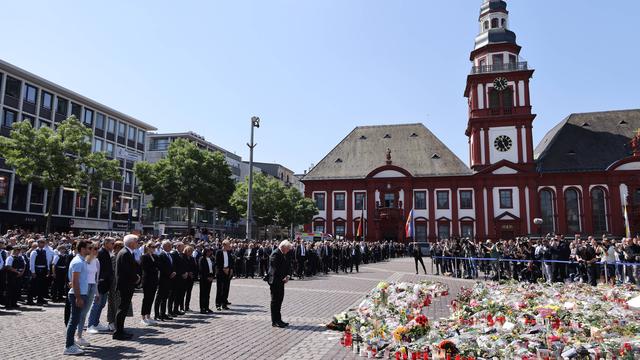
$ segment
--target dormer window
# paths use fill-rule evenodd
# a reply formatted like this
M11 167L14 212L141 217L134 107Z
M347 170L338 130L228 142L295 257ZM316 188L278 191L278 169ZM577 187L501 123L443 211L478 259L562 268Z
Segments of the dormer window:
M384 139L389 139L392 137L388 134L387 133L384 137Z
M439 159L441 158L439 154L435 153L433 155L432 153L431 159Z
M412 138L418 137L419 136L415 133L413 133L409 136Z
M590 124L587 122L585 122L580 126L585 127L590 127Z
M628 125L628 124L625 120L621 120L623 121L620 121L618 125Z
M366 140L367 138L367 137L363 135L358 139L362 140Z
M335 160L335 163L341 163L344 161L340 158L339 158Z

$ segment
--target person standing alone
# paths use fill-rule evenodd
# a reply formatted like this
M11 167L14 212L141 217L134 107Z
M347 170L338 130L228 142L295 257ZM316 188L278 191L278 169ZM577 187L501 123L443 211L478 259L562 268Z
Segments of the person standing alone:
M292 245L289 241L285 240L280 243L278 248L271 254L269 261L269 273L268 282L270 286L271 300L270 309L271 307L271 312L272 326L283 328L288 326L289 324L282 321L281 312L282 303L284 298L284 287L289 279L289 265L284 256L291 250Z

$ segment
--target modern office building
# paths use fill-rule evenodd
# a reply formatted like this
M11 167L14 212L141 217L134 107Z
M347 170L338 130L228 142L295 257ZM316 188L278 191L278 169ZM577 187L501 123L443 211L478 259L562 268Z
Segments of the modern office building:
M177 139L185 139L196 144L199 148L214 152L221 152L230 168L235 182L243 181L249 170L249 166L242 161L241 157L208 141L202 136L193 132L185 132L183 133L151 133L147 135L147 141L146 160L152 163L156 162L165 157L171 143ZM151 201L152 196L144 196L143 207L143 225L146 232L161 231L168 234L185 232L187 228L187 209L183 207L174 207L166 209L150 208L146 205ZM228 234L244 233L243 226L224 219L224 213L219 212L214 209L208 210L200 206L195 206L191 216L193 229L201 228Z
M299 190L302 189L299 178L295 175L293 171L282 165L277 163L254 162L253 164L255 168L258 168L264 174L272 177L282 182L285 186L290 187L294 187ZM244 163L248 165L248 161Z
M134 162L144 160L146 133L157 129L150 125L8 63L0 60L0 136L9 136L12 124L18 121L29 121L35 127L49 126L55 129L58 123L73 115L93 131L92 142L94 151L104 151L110 158L119 160L123 181L103 183L100 193L81 195L72 189L58 188L54 197L54 207L53 230L59 231L66 230L125 231L128 227L129 209L134 209L132 223L140 229L138 217L142 198L133 173ZM48 196L47 191L29 183L21 182L12 169L0 158L0 231L4 232L10 225L40 231L44 230Z

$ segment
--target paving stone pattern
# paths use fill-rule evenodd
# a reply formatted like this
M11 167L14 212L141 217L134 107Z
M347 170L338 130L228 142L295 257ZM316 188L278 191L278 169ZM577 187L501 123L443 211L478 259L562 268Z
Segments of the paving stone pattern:
M327 331L324 326L335 314L358 305L364 296L382 280L393 281L414 281L422 279L437 279L450 285L450 296L435 301L430 308L430 319L435 319L449 315L448 304L462 286L472 285L471 281L417 274L413 273L413 261L410 257L386 262L361 266L359 273L322 276L287 283L283 312L283 319L291 324L287 329L271 328L269 308L269 285L260 279L234 279L231 284L230 300L232 304L229 311L217 312L211 315L191 313L155 327L141 326L139 313L142 297L141 292L134 295L134 317L126 320L125 327L136 336L133 340L124 342L112 340L109 334L84 335L92 345L85 353L85 358L113 359L136 358L179 359L355 359L354 354L339 346L339 333ZM28 307L19 313L0 310L0 346L2 353L1 359L62 359L65 333L62 304L52 304L46 307ZM197 285L193 288L191 309L199 309L198 300L199 289ZM215 296L215 285L212 289L212 304ZM106 321L106 307L101 321Z

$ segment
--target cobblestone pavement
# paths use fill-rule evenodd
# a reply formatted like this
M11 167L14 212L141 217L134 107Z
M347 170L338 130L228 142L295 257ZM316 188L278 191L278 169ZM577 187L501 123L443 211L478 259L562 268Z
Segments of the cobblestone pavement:
M229 311L217 312L211 315L191 313L153 328L141 326L139 313L142 297L141 292L134 295L134 317L126 320L125 327L136 336L132 341L121 342L112 340L109 334L84 335L91 344L84 357L106 359L141 358L168 359L353 359L354 355L339 346L339 334L325 330L324 325L330 321L333 315L357 305L368 291L375 287L380 280L407 281L422 279L438 279L450 285L450 296L435 301L430 308L432 319L449 315L448 304L462 286L469 286L470 281L415 274L411 257L387 262L360 266L360 273L319 276L309 279L292 281L287 285L282 314L284 319L291 324L287 329L271 328L268 285L260 279L234 279L231 284L230 300L232 304ZM52 304L44 308L28 307L21 312L11 312L0 310L0 344L2 359L61 359L64 342L63 304ZM191 309L199 309L198 300L199 289L196 284L193 290ZM212 303L215 296L215 285L212 290ZM106 308L101 321L106 322Z

